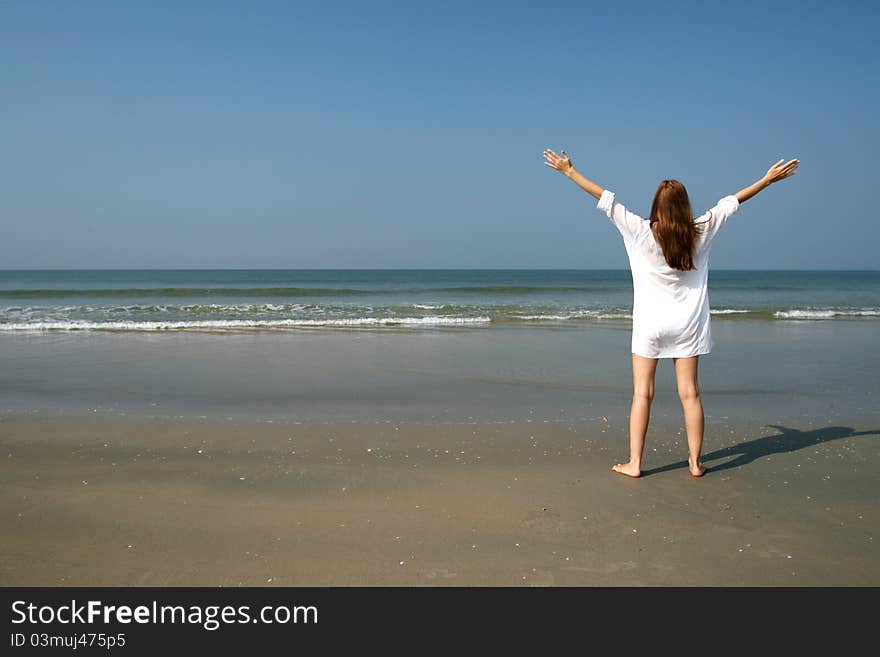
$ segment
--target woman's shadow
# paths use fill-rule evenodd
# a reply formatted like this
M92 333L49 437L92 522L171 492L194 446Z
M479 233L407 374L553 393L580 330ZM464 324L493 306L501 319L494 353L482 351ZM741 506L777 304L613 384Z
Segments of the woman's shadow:
M840 439L869 435L880 435L880 430L855 431L852 427L833 426L807 431L788 428L782 425L764 425L776 429L779 433L761 437L742 443L714 451L703 456L701 461L707 472L716 472L741 467L767 455L792 452L808 447ZM642 476L655 474L687 467L687 460L648 470L642 470ZM733 456L737 457L718 465L712 466L706 463Z

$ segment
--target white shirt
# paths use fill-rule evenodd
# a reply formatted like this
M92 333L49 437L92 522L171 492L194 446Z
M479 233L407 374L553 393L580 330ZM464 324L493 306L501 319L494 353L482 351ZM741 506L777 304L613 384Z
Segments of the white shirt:
M698 236L694 256L694 271L679 271L669 267L647 221L626 209L622 204L616 201L614 192L605 189L596 206L605 212L621 232L630 262L634 293L633 310L632 353L649 358L668 358L687 357L710 353L714 343L712 339L708 290L709 253L715 237L726 222L739 208L739 201L733 195L722 197L713 208L697 218L695 222L705 222L702 234Z

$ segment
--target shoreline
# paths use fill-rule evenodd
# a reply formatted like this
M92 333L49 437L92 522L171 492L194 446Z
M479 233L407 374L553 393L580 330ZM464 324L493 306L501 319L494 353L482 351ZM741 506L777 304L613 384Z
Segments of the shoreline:
M67 417L10 417L0 420L3 542L0 585L415 586L878 585L880 574L873 544L880 528L875 501L880 430L868 420L847 422L839 418L776 428L740 423L708 426L703 458L708 474L696 480L686 471L686 437L672 427L652 424L647 441L644 477L633 481L609 471L627 452L626 428L619 423L451 424L362 423L308 424Z
M0 337L1 417L27 413L151 417L318 422L410 421L438 422L577 422L607 417L613 423L627 423L632 390L630 330L610 324L583 330L574 327L384 332L378 331L209 334L83 333ZM708 419L747 418L760 425L787 419L800 422L880 417L876 401L880 385L875 357L876 331L870 322L837 322L784 325L739 321L712 324L716 350L700 360L700 384ZM668 359L658 365L653 420L677 424L682 420L673 365Z

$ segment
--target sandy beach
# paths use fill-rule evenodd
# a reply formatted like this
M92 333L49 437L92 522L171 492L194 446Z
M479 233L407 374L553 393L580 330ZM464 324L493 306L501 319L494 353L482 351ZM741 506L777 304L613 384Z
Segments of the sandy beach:
M7 330L0 338L0 585L419 585L877 585L880 573L874 542L880 533L875 503L880 485L880 419L876 321L867 315L808 321L727 313L712 323L718 347L700 362L700 385L706 416L704 461L710 472L698 481L685 468L687 449L672 362L663 360L658 367L642 480L633 481L611 472L611 465L628 457L628 419L632 388L629 321L623 318L428 326L192 329ZM521 274L540 291L523 293L506 278L501 292L485 292L480 272L460 274L471 287L441 294L480 299L476 306L510 314L509 300L527 295L517 308L542 309L545 298L606 295L568 290L575 273ZM101 278L98 295L81 306L114 315L190 313L252 313L250 300L193 305L181 287L155 307L138 298L121 302ZM17 313L71 314L79 302L50 297L19 303ZM412 274L394 274L401 280L370 293L377 304L412 300ZM618 274L601 272L583 276L617 295L630 294ZM736 274L729 283L732 306L745 293L755 275ZM826 287L856 283L842 274L817 289L833 300L840 294ZM326 312L364 313L362 294L355 305ZM779 288L791 287L787 277L767 278ZM430 275L432 290L451 283Z
M633 481L609 472L610 465L625 454L624 430L607 422L425 425L397 423L300 424L24 416L0 421L0 517L3 533L1 585L341 585L345 586L548 585L877 585L880 581L875 542L880 533L876 506L879 427L844 423L754 427L715 424L704 451L708 474L700 480L687 475L685 437L671 425L649 434L645 477Z

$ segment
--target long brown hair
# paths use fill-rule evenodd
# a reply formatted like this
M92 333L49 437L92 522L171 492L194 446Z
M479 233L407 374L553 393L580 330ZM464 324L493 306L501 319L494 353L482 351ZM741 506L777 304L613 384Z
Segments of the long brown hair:
M687 271L695 269L694 262L694 254L697 237L702 231L703 226L694 222L688 195L683 184L675 179L662 181L657 190L653 201L650 218L650 223L668 265L675 270Z

